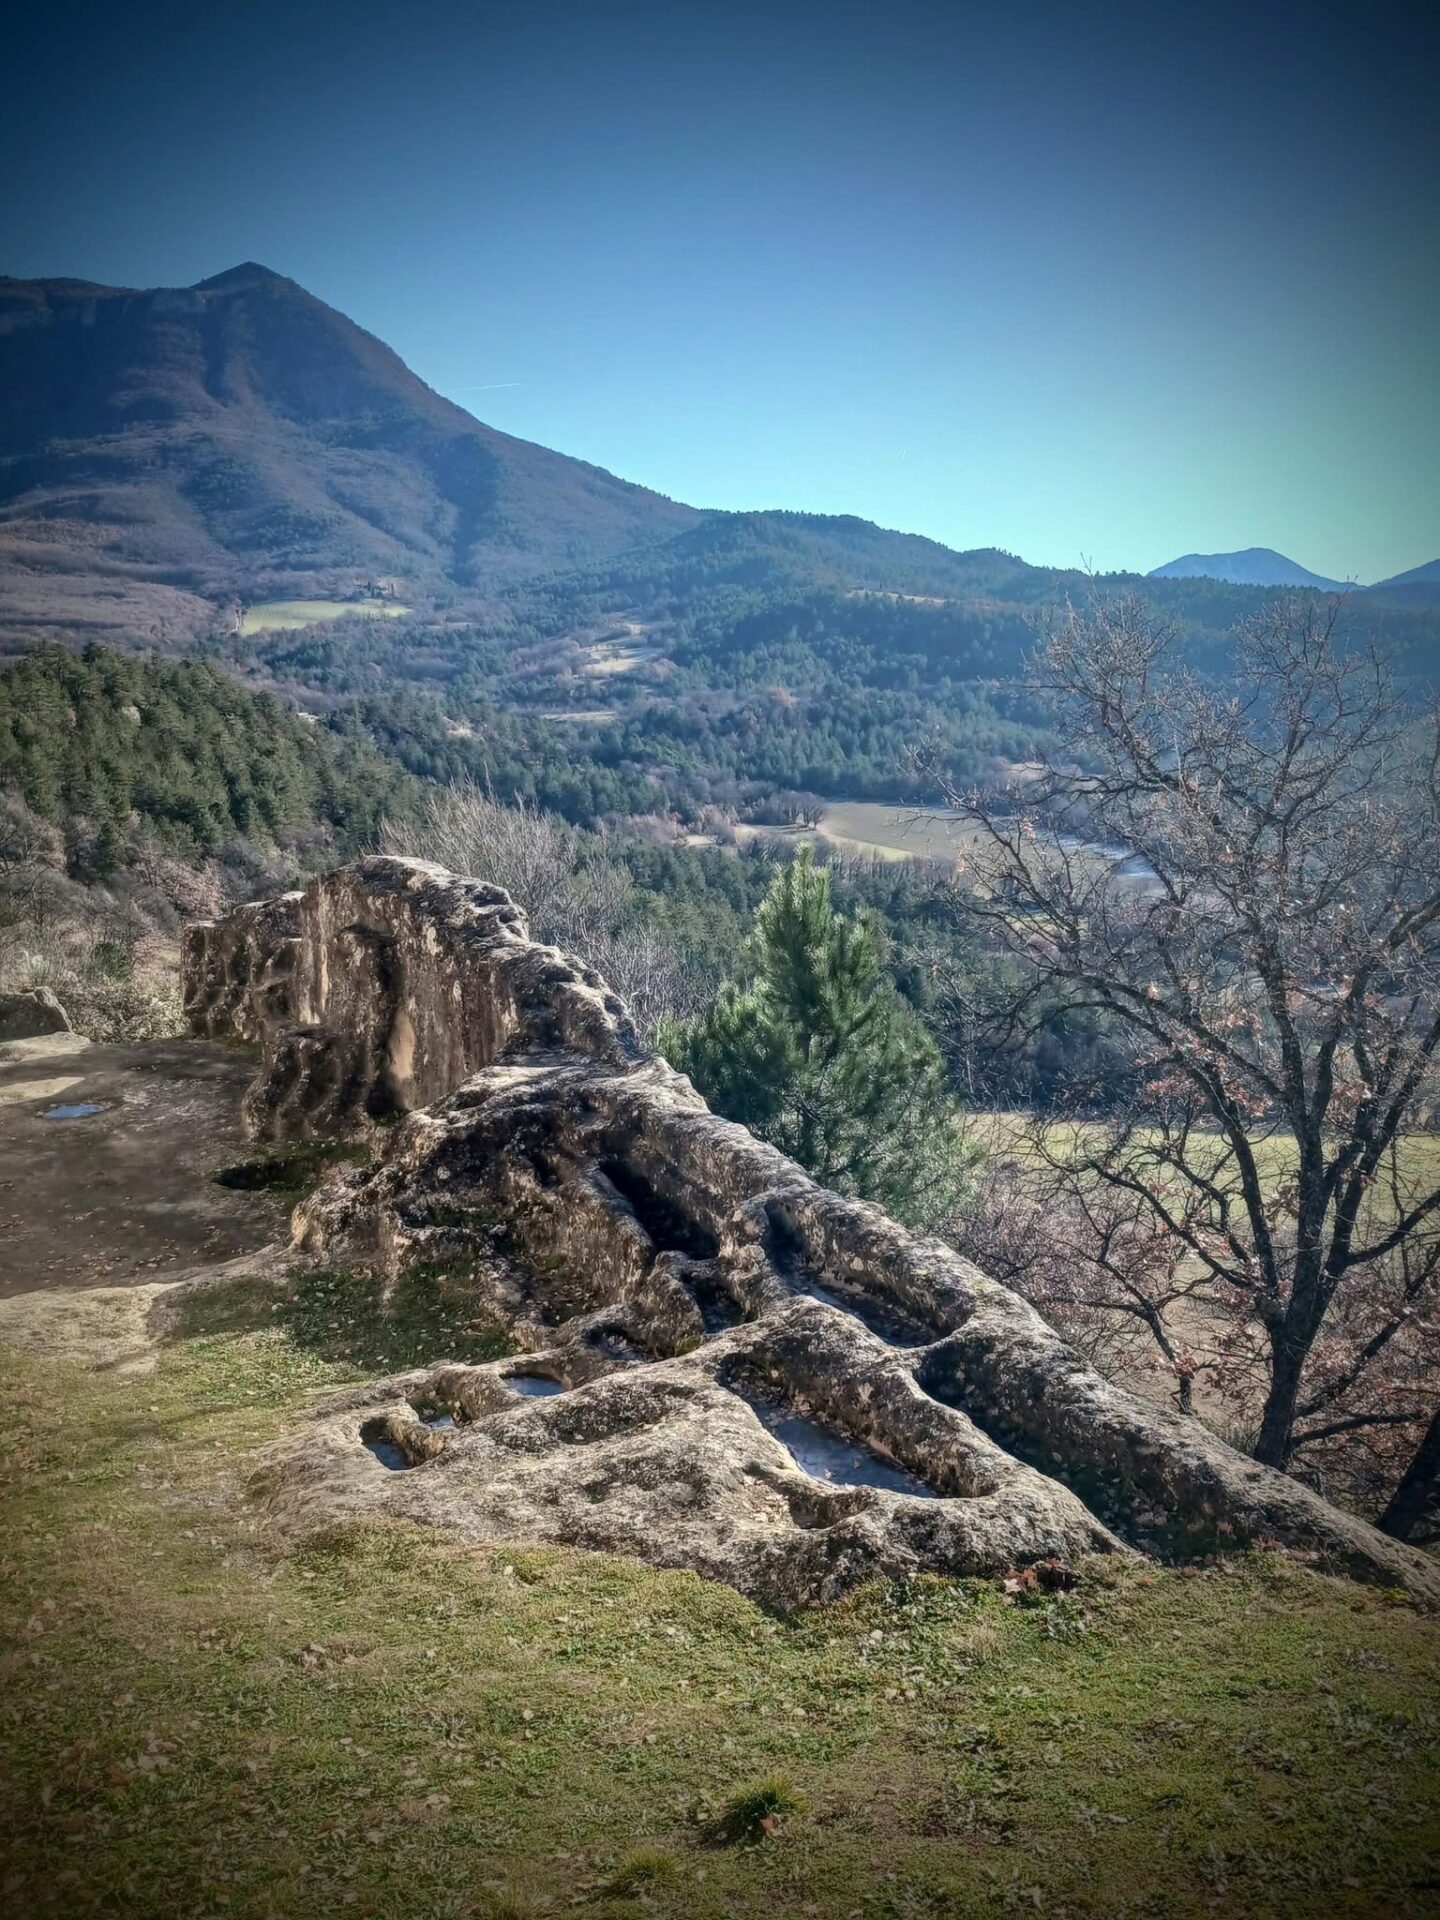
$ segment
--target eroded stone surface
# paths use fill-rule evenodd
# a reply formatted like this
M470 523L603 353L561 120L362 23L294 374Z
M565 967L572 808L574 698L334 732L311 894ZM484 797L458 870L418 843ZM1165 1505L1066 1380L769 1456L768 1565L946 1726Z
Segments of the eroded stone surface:
M778 1152L710 1113L688 1082L640 1047L622 1007L594 975L527 939L522 915L499 890L414 862L377 857L315 882L297 902L191 931L186 1000L201 1031L232 1029L259 1039L265 1060L248 1108L262 1134L354 1133L394 1119L371 1166L331 1178L295 1215L300 1254L397 1273L419 1262L461 1266L482 1302L528 1352L488 1366L442 1365L350 1395L321 1411L265 1465L256 1492L293 1517L386 1511L453 1527L480 1539L551 1540L618 1550L725 1579L769 1604L791 1606L831 1595L876 1572L985 1572L1093 1551L1203 1552L1272 1538L1357 1574L1440 1599L1440 1577L1426 1558L1223 1445L1196 1422L1155 1409L1098 1376L1022 1301L938 1242L915 1239L873 1208L824 1191ZM933 1499L807 1476L753 1410L760 1397L805 1413L918 1477ZM568 1390L527 1399L505 1382L515 1371L545 1374ZM379 1435L413 1465L390 1472L364 1444ZM456 1418L450 1432L426 1423L438 1410Z
M214 1037L229 1032L262 1045L267 1070L254 1087L247 1115L255 1134L269 1138L324 1137L364 1131L372 1123L425 1106L510 1048L541 1044L572 1046L596 1058L637 1061L642 1055L624 1008L598 976L527 940L523 917L501 888L462 881L427 863L375 857L327 876L301 893L242 908L222 921L187 928L183 960L186 1013L195 1031Z
M238 1194L214 1183L215 1170L250 1150L240 1123L239 1105L255 1066L233 1048L193 1038L154 1042L87 1044L61 1057L65 1072L37 1072L39 1042L16 1042L0 1048L0 1298L50 1288L72 1298L75 1290L173 1278L208 1263L222 1262L285 1236L288 1213L271 1194ZM66 1122L45 1118L57 1103L98 1108L88 1117Z

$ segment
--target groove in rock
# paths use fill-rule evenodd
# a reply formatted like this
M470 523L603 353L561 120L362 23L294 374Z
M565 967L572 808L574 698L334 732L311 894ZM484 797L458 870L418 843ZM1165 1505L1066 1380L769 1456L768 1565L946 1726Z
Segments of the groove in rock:
M934 1499L936 1492L917 1477L869 1448L845 1437L812 1418L787 1408L784 1404L752 1394L742 1396L768 1432L781 1442L803 1472L816 1479L846 1488L870 1487L918 1498Z
M712 1259L718 1250L718 1242L709 1228L684 1212L656 1190L644 1176L614 1158L600 1162L599 1170L630 1205L637 1219L660 1251L677 1251L699 1260Z

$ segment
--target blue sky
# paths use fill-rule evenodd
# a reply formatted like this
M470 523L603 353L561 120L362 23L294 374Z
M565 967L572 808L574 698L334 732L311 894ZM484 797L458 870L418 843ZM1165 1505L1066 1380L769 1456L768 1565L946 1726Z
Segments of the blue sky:
M936 6L585 6L257 5L218 21L196 8L61 4L24 24L2 80L0 269L140 285L188 284L249 257L290 275L386 339L429 382L492 423L699 504L848 511L962 546L1001 545L1036 561L1145 569L1185 551L1271 544L1321 573L1371 580L1440 555L1440 161L1433 104L1434 49L1403 10Z

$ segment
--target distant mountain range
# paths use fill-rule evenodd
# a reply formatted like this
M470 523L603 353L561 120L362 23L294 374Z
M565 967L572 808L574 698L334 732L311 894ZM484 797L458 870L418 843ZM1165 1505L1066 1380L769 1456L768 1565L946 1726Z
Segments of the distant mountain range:
M1152 570L1149 579L1208 579L1237 585L1308 589L1326 592L1357 591L1382 597L1391 604L1440 605L1440 559L1367 587L1319 576L1271 548L1252 548L1229 553L1185 555Z
M1420 610L1440 610L1440 558L1382 581L1368 590L1368 595L1390 606Z
M1440 558L1426 564L1394 576L1378 584L1387 588L1395 589L1426 585L1440 584Z
M71 280L0 280L0 640L111 638L179 646L232 622L236 603L298 598L349 600L376 582L427 617L479 616L554 577L594 599L628 593L678 612L698 592L766 593L792 585L906 597L920 603L1027 606L1085 586L1083 578L988 549L967 554L849 517L704 512L489 427L428 388L388 347L294 282L251 262L188 288L132 291ZM1154 573L1183 604L1207 626L1225 625L1227 587L1333 586L1266 549L1238 555L1188 556ZM1440 563L1385 584L1386 600L1417 611L1440 605Z

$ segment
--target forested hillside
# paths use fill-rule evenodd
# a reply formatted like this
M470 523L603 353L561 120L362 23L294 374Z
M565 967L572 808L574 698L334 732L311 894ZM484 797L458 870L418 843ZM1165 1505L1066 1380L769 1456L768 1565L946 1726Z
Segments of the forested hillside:
M180 643L212 627L233 601L273 595L350 593L376 573L400 579L407 593L431 599L585 561L692 523L695 512L582 462L494 431L424 385L388 347L289 279L250 262L188 288L137 291L73 281L0 281L0 627L13 637L76 634Z
M913 767L915 748L930 743L959 780L982 782L1054 745L1043 704L1023 682L1024 663L1065 604L1136 591L1171 625L1196 670L1223 674L1237 627L1281 601L1280 592L1202 579L1137 581L1039 569L997 552L960 553L860 522L771 514L710 516L694 530L606 564L526 583L497 598L483 615L341 620L296 631L223 638L209 652L235 671L320 708L350 699L417 773L485 769L496 781L590 825L608 815L674 809L691 821L708 805L753 818L782 790L899 802L935 796ZM1440 618L1355 597L1339 602L1339 642L1392 652L1407 678L1433 676L1440 653ZM420 706L397 699L397 687L420 697Z
M78 655L47 645L0 670L0 788L64 835L69 866L82 877L103 878L120 866L137 834L154 834L178 853L201 859L235 836L274 843L321 831L341 850L354 850L372 838L382 815L406 803L408 780L354 724L308 724L271 695L251 693L209 664L135 657L95 646Z

